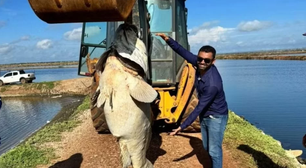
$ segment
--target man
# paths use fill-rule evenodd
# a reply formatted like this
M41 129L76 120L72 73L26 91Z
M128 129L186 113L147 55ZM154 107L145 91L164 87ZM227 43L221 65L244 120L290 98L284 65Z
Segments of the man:
M171 132L170 135L174 135L183 130L187 127L199 116L200 119L202 138L204 148L209 154L212 160L212 168L222 168L222 161L223 157L222 152L222 143L225 129L227 124L228 118L228 108L226 100L221 77L215 65L214 66L216 51L213 47L207 45L200 48L197 56L185 49L179 44L171 38L162 33L157 33L156 35L161 37L174 51L184 58L190 63L196 66L196 77L195 86L197 90L199 102L194 110L182 124L176 129Z

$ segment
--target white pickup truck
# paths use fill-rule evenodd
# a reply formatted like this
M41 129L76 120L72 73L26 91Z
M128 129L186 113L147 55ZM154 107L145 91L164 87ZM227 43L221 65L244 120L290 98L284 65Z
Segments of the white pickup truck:
M36 79L35 74L33 73L27 73L23 70L19 70L15 71L11 71L6 73L2 76L0 78L0 86L7 84L21 82L23 84L29 82L27 83L32 83L32 81Z

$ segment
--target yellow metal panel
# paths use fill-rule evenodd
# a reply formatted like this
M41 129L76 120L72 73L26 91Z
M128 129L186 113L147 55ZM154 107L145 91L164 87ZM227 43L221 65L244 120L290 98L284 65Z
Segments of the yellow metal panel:
M192 65L188 63L186 67L184 68L180 82L176 97L172 97L169 92L169 88L155 88L159 93L161 98L160 100L159 107L160 113L157 117L157 120L163 119L168 123L175 123L177 122L185 107L188 102L189 97L191 96L194 84L195 76L195 70L192 66ZM170 110L174 109L175 107L175 111L173 112Z
M168 91L166 91L160 90L159 92L160 96L161 100L160 98L159 108L161 113L157 116L157 120L164 119L168 120L172 118L172 115L171 110L173 107L173 105L175 101L171 96Z
M178 87L178 91L177 93L175 105L177 106L181 98L186 85L188 75L189 71L188 65L187 67L186 65L183 69L180 81Z
M178 105L176 109L172 114L172 118L171 119L168 123L176 123L181 115L185 107L188 102L189 97L191 96L194 85L195 77L195 70L192 65L188 63L187 65L188 67L188 75L187 82L184 88L184 93L183 91L182 97L178 103Z

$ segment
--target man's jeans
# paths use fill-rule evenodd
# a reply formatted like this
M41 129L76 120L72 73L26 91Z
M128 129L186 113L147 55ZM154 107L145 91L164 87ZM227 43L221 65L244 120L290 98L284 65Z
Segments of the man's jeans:
M224 134L228 120L228 115L211 115L208 117L200 117L201 129L202 138L203 144L204 149L208 152L212 160L212 168L222 168L223 153L222 152L222 145Z

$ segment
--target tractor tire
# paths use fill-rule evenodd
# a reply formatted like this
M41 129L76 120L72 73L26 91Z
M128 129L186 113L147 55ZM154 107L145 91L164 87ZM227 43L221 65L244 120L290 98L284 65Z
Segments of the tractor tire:
M24 84L26 83L26 80L23 78L21 78L20 81L23 85Z
M97 83L94 77L93 80L91 87L91 95L90 93L91 101L90 107L91 109L91 117L93 122L93 126L94 126L97 132L103 134L110 133L109 129L107 125L104 112L102 108L98 108L97 105L97 100L100 92L96 90L99 84L98 81Z
M196 107L198 103L198 99L196 89L194 89L193 93L190 98L188 102L187 106L184 113L183 114L181 118L181 123L183 123L188 117L195 108ZM197 117L197 119L189 126L182 131L184 132L200 132L201 130L199 117Z
M0 86L4 85L3 81L0 80Z

